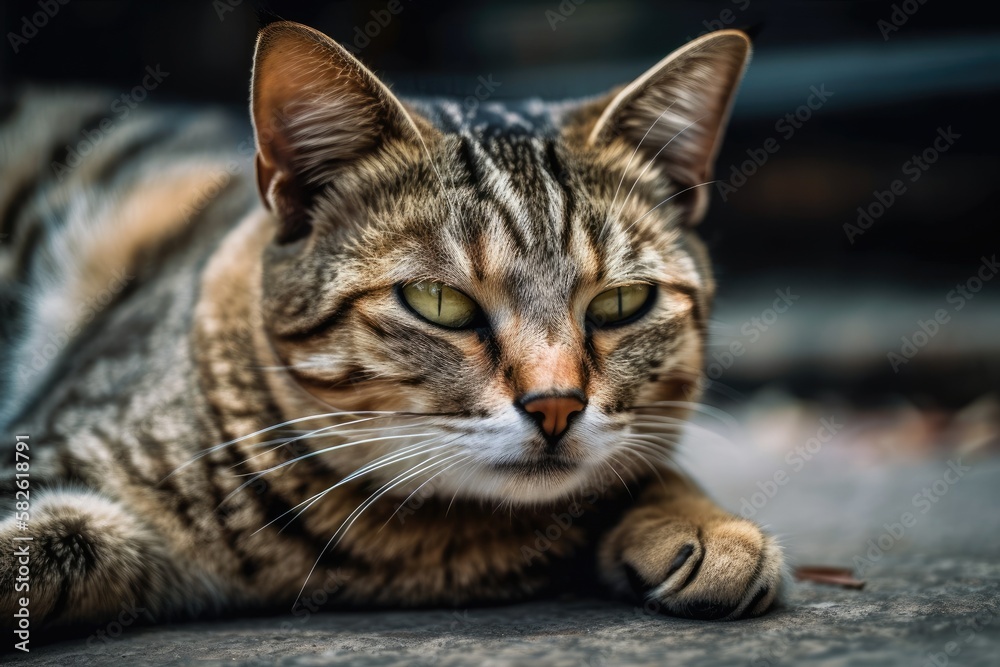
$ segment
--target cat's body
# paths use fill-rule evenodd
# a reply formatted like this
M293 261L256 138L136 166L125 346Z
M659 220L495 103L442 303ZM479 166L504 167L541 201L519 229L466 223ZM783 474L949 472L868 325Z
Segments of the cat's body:
M414 100L401 105L343 50L301 26L280 23L263 31L255 73L256 184L253 135L231 119L142 110L117 124L76 167L52 173L88 125L110 114L99 97L67 108L66 98L21 97L0 128L3 163L1 262L4 305L3 498L16 493L15 435L30 436L30 516L25 529L3 516L0 545L6 554L27 543L31 555L30 609L37 623L97 622L134 603L155 619L300 603L391 607L520 599L554 589L642 591L665 612L705 618L762 613L778 593L781 553L754 525L723 512L653 454L671 442L695 392L712 283L706 256L682 218L698 219L705 205L700 195L657 208L702 168L675 153L665 168L655 150L632 160L645 135L594 151L609 102L484 104L473 115L451 101ZM638 280L657 285L636 312L616 326L589 319L597 293ZM718 37L722 84L707 109L721 127L746 54L745 38L731 32ZM432 323L407 289L435 284L439 317L444 290L469 323ZM0 611L7 624L18 607L16 564L0 566ZM615 121L615 129L664 119L663 107ZM320 79L340 92L299 95ZM715 138L699 160L711 162ZM625 95L611 104L637 105Z

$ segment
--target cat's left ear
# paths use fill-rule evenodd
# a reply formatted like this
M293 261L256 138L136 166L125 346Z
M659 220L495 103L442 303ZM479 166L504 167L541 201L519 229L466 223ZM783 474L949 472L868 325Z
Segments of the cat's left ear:
M297 23L282 21L270 24L259 32L254 62L251 96L251 109L257 145L256 165L258 186L262 200L279 221L278 241L290 241L307 234L312 223L308 218L313 199L321 189L338 182L351 167L366 159L368 164L375 164L394 150L415 150L431 132L425 121L411 114L380 80L343 47L319 31Z
M582 115L598 116L584 139L589 146L599 148L617 141L625 141L630 153L638 146L641 166L652 159L681 189L690 188L685 199L689 204L685 222L692 225L699 222L706 212L710 189L705 183L711 180L714 163L738 86L750 58L751 44L747 34L736 30L724 30L705 35L685 45L668 56L611 98L598 101Z

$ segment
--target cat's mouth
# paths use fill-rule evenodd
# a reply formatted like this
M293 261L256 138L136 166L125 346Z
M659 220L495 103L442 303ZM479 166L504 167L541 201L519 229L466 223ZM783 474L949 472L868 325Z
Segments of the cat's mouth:
M579 463L556 455L551 455L528 460L494 462L490 465L495 471L528 477L549 476L570 473L578 468Z

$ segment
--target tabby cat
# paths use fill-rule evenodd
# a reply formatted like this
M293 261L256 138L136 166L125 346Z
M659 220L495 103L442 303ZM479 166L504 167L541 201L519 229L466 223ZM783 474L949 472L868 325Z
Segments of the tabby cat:
M259 33L252 78L251 130L230 118L146 104L116 116L103 96L25 91L3 107L0 283L3 312L2 486L6 512L0 525L0 613L6 626L25 605L34 628L107 622L129 607L151 621L263 610L286 611L322 600L327 608L461 605L512 600L567 590L631 596L650 609L690 618L731 619L761 614L775 602L783 578L782 551L757 525L722 510L668 461L696 398L714 285L706 252L693 230L705 213L714 156L751 48L746 34L728 29L695 39L625 87L599 98L573 102L482 103L476 109L445 99L399 99L348 51L311 27L277 21ZM30 553L30 583L19 577L18 550Z

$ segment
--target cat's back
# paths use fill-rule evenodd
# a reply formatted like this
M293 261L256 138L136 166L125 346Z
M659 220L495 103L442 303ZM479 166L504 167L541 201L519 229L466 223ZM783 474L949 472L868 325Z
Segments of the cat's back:
M84 91L60 92L25 90L0 103L0 345L0 375L7 383L0 391L0 422L5 422L48 399L54 379L79 372L80 365L105 365L108 377L121 376L131 357L166 355L148 342L180 329L195 297L197 273L219 237L254 204L251 129L233 115L138 103L130 96ZM116 369L109 351L120 360Z

